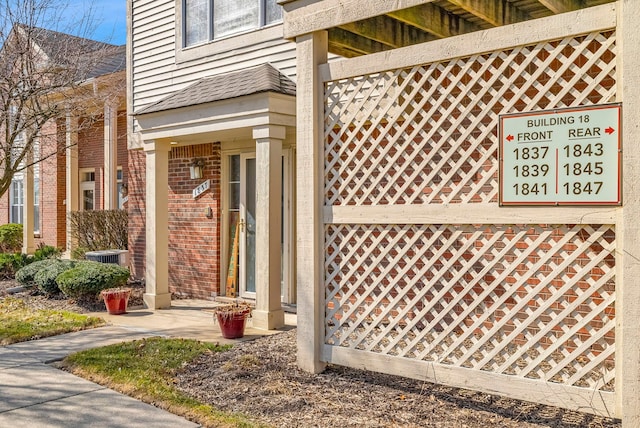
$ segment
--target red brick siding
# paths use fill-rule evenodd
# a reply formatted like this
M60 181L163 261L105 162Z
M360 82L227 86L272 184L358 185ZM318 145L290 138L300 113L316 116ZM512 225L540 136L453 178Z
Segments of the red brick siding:
M102 189L104 161L104 121L102 117L93 122L90 126L84 127L81 121L81 129L78 134L78 169L90 168L95 170L95 191L94 195L95 201L94 209L103 209Z
M44 128L42 134L48 136L40 140L42 162L40 164L40 191L39 198L40 220L40 242L53 246L64 247L66 240L66 225L63 218L60 224L59 209L65 198L65 159L64 155L65 135L64 123L51 121ZM62 166L62 174L59 172Z
M169 287L171 292L180 295L204 298L210 298L212 292L219 293L220 260L220 144L208 144L183 148L173 151L169 163ZM144 153L138 151L130 153L129 202L129 243L132 256L132 271L136 277L142 277L144 270L144 226L145 222L144 201ZM204 179L190 179L189 164L197 152L197 157L205 158ZM210 189L196 199L192 197L192 190L207 179L211 180ZM211 208L212 215L209 219L205 213Z
M130 265L132 277L139 279L143 279L145 270L145 246L146 242L145 233L145 180L146 162L145 153L140 150L130 150L128 156L128 169L129 173L127 177L128 195L128 200L125 204L128 214L128 245L130 260Z

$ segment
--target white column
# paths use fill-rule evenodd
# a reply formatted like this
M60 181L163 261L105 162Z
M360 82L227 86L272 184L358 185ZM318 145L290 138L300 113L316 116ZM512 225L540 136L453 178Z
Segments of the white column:
M33 163L34 159L33 150L32 148L27 155L25 161L27 165L24 171L23 194L23 244L22 253L27 254L31 254L35 252L34 235L34 168Z
M169 308L171 304L171 297L168 286L168 162L170 147L169 142L144 141L144 149L146 156L146 171L145 175L146 187L146 224L145 271L146 291L143 297L146 307L153 309Z
M298 365L304 370L315 373L323 371L326 364L321 361L324 333L323 247L322 200L323 176L323 85L319 72L318 65L327 61L327 33L323 31L301 36L296 39L297 47L297 188L297 287L298 297L297 304L298 312L297 357Z
M66 248L69 255L75 246L72 238L70 221L69 220L71 212L77 212L79 209L79 183L78 160L78 119L68 112L66 116L66 139L65 143L66 147L66 198L65 198L67 218L66 223Z
M113 102L107 102L104 106L104 210L112 210L118 208L117 186L117 103Z
M283 126L265 126L253 128L253 137L256 141L256 242L255 246L256 256L256 307L252 315L254 328L268 330L284 327L284 312L281 306L281 236L282 204L281 200L282 178L282 141L285 137L286 131Z
M640 126L638 120L640 116L640 32L638 28L637 18L640 14L640 3L636 0L624 0L618 3L618 28L616 32L618 41L618 100L623 102L622 112L623 178L622 190L623 210L616 226L616 329L615 333L616 347L616 415L622 419L622 427L627 428L640 427L640 288L638 282L640 275L640 223L637 218L640 208L640 152L634 147L640 140Z

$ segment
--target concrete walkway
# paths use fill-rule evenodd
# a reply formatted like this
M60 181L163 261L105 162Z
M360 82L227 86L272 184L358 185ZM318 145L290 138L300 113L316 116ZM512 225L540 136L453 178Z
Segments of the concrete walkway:
M103 312L94 314L104 318L110 325L94 329L0 347L0 426L39 428L43 427L197 427L198 425L170 413L52 367L49 363L63 359L67 355L85 349L153 336L192 338L208 342L233 343L237 341L223 339L210 311L216 303L210 301L190 300L172 301L172 309L152 311L143 309L134 309L123 315L112 316ZM276 333L253 329L249 324L244 338L238 340L249 340L268 334ZM286 317L287 329L296 326L296 316L288 313Z

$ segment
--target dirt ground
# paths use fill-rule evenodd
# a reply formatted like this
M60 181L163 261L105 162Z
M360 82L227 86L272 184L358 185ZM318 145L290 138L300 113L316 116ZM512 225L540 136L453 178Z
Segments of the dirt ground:
M295 330L240 343L228 352L207 354L181 370L176 379L176 386L188 394L221 410L243 413L258 422L280 427L402 427L474 428L483 427L528 428L533 427L620 428L620 421L511 399L467 390L447 387L404 378L330 365L323 373L315 375L298 370L296 363ZM80 312L96 309L67 299L49 299L24 292L12 295L27 300L31 306L39 308L65 309ZM17 284L10 282L0 282L0 298L7 294L6 289Z

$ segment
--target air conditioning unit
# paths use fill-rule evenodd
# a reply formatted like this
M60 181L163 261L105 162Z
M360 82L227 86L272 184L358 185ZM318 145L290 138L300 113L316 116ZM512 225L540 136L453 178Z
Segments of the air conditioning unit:
M104 263L118 264L118 265L126 267L128 266L128 250L115 250L111 250L91 251L85 253L85 258L88 260Z

